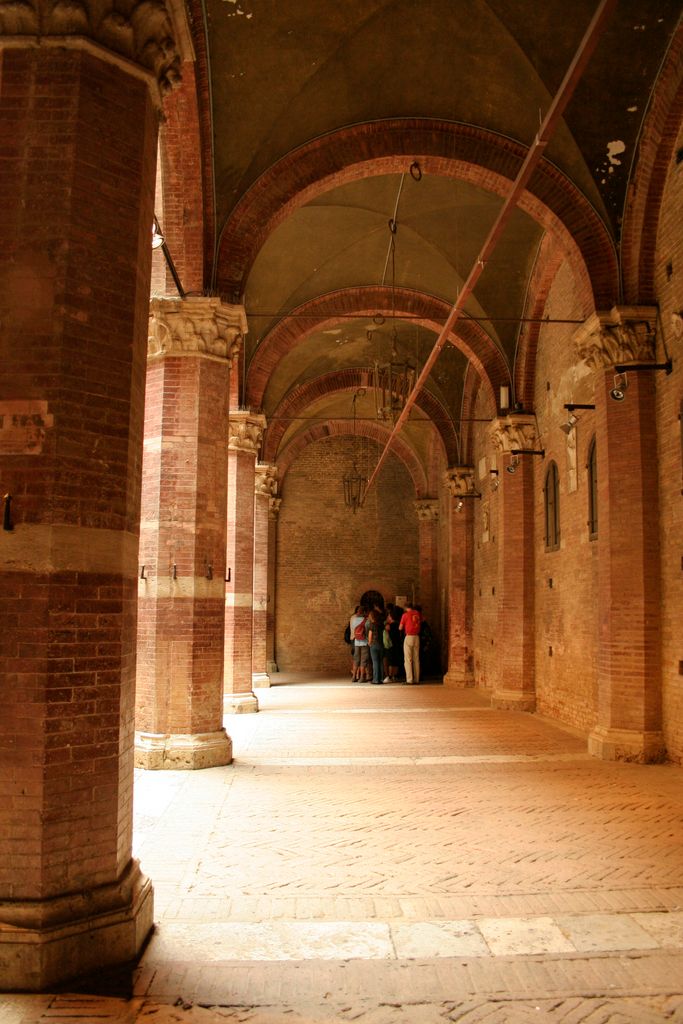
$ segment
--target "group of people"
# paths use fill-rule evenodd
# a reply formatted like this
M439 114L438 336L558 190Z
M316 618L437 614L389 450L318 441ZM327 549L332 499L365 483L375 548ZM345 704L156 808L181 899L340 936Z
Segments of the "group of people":
M406 602L405 608L389 603L384 609L378 605L369 608L363 605L356 606L345 632L345 640L351 646L352 666L352 680L357 681L368 681L374 684L398 682L401 670L405 670L405 682L409 684L420 683L420 638L426 626L422 617L420 606Z

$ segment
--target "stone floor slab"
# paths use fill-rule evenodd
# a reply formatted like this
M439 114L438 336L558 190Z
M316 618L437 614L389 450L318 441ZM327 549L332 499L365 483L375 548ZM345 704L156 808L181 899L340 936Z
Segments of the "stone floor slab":
M578 951L609 951L658 948L657 940L630 915L624 914L600 914L590 915L561 916L556 919L558 926Z
M536 917L534 918L509 918L499 919L483 918L478 921L479 928L491 952L497 956L524 955L545 953L576 952L576 947L562 932L554 920L548 917Z
M373 922L271 922L257 924L216 922L212 923L168 923L154 935L143 960L150 965L195 959L201 962L230 961L277 961L302 960L379 959L394 957L394 952L388 924Z
M474 921L461 921L415 922L392 925L391 932L396 955L400 959L409 958L451 957L466 956L489 956L489 950Z

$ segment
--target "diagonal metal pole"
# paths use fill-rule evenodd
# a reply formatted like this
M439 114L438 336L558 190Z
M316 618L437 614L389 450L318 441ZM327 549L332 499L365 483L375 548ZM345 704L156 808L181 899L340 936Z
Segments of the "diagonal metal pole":
M501 235L562 116L580 78L595 48L607 21L616 6L617 0L601 0L559 88L553 99L536 136L526 155L515 180L468 276L420 373L401 413L394 426L367 485L366 495L376 477L395 439L407 420L411 410L453 328L498 242Z

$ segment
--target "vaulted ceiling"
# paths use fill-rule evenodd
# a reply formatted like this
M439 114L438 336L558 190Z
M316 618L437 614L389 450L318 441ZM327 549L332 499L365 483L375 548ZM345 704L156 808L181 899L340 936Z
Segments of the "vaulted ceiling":
M205 114L212 120L204 154L212 169L212 202L207 204L206 233L217 240L214 264L205 271L208 288L245 305L249 325L241 399L269 419L268 457L273 461L307 426L350 418L354 391L368 381L367 368L393 351L420 367L425 361L596 9L592 0L378 0L206 0L195 9L194 38L206 66ZM465 309L452 344L443 350L406 428L406 437L422 460L436 437L447 461L455 461L464 390L474 373L491 392L513 377L521 319L528 314L529 283L551 235L563 253L575 251L584 261L598 307L620 300L619 250L623 210L637 145L658 73L675 36L681 5L673 0L618 0L562 121ZM356 405L357 416L374 416L368 393Z

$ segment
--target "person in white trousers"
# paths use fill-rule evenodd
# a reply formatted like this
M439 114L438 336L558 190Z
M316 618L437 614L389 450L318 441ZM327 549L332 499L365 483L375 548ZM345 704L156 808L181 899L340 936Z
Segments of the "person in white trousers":
M420 683L419 637L422 619L420 611L414 608L411 603L406 603L404 612L399 623L399 629L405 633L404 648L404 662L407 684Z

